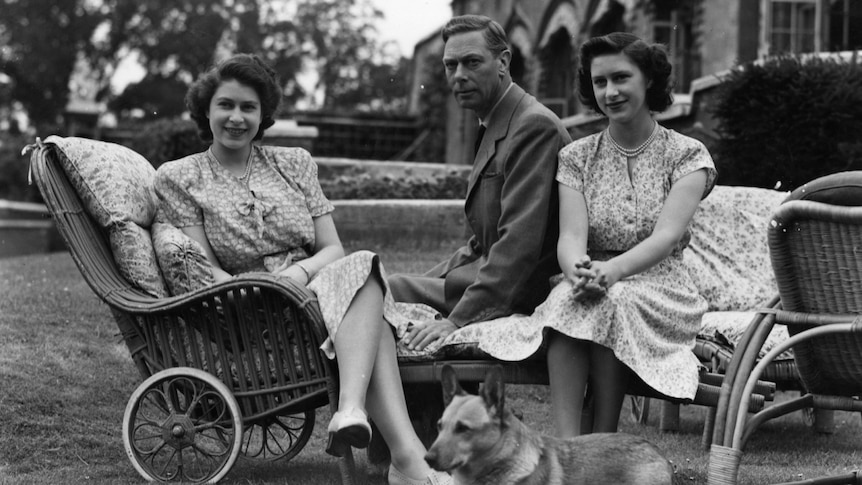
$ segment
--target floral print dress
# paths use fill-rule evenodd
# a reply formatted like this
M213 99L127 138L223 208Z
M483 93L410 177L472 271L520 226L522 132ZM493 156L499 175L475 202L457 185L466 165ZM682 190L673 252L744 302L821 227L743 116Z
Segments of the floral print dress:
M549 329L576 339L588 340L612 349L617 357L648 385L664 395L684 399L694 398L698 383L698 362L692 350L707 303L700 295L683 263L682 252L691 237L688 231L669 257L644 272L621 280L608 289L606 297L586 302L575 302L573 283L559 275L549 296L530 316L515 316L488 322L500 327L492 334L506 337L481 339L479 347L494 357L504 360L524 360L540 350ZM639 158L631 180L628 174L626 158L611 148L606 131L577 140L560 151L557 181L584 194L589 214L588 252L593 260L606 260L637 245L651 234L670 189L677 180L699 169L707 169L708 180L703 196L707 195L713 187L716 174L713 163L706 149L700 142L659 126L659 135Z
M198 225L203 227L208 240L222 268L232 274L261 271L271 272L285 261L300 261L313 254L315 239L313 219L332 212L335 208L322 192L317 176L317 166L308 152L300 148L253 146L250 173L245 181L223 168L210 150L163 164L157 171L155 187L159 200L159 219L180 228ZM329 358L334 358L333 341L345 314L356 293L372 274L379 275L384 287L384 317L396 330L397 335L403 335L408 322L394 302L386 282L386 276L377 256L370 251L358 251L331 263L320 270L307 286L316 294L329 335L322 348ZM433 318L433 309L413 308L413 318Z

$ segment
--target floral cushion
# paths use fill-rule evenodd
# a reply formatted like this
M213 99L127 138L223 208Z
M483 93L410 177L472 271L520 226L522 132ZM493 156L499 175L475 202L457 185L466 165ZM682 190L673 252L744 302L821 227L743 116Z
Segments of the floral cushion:
M101 227L106 228L119 221L132 221L143 227L149 227L154 219L157 203L153 185L155 177L155 170L151 163L135 151L117 144L82 138L50 136L45 140L45 144L54 144L59 150L61 163L89 213L94 217Z
M143 290L152 296L159 298L168 296L168 292L156 261L150 231L133 222L123 221L112 225L109 234L109 241L112 253L122 276L137 287Z
M752 310L762 306L778 293L769 255L767 240L767 227L773 212L787 196L787 193L766 189L746 187L716 186L710 195L702 201L693 219L691 229L692 238L688 248L684 252L684 260L698 288L709 304L709 311L739 311Z
M170 294L175 296L211 285L214 281L212 267L199 243L187 236L179 229L169 224L157 222L152 225L152 235L154 248L158 263Z
M765 305L777 292L767 245L767 227L773 212L787 196L787 192L745 187L716 186L708 197L702 201L692 222L690 246L684 251L684 260L699 290L709 303L709 312L703 317L700 335L704 338L717 339L732 347L738 342L754 315L753 311ZM425 361L456 358L490 358L478 348L477 342L512 338L499 332L493 320L469 325L450 334L440 347L417 352L398 347L399 361ZM786 328L775 328L763 348L762 355L776 344L787 338Z
M83 138L50 136L44 142L56 147L60 162L88 212L108 234L115 261L121 274L134 286L155 297L167 297L167 290L161 278L148 230L155 215L156 201L153 185L155 170L149 162L136 152L120 145Z

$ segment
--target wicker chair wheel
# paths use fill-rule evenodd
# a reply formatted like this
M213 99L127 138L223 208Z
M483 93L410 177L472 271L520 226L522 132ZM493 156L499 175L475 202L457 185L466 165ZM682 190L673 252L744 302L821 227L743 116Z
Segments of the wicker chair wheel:
M160 482L177 481L196 483L214 483L224 477L234 464L241 449L242 419L236 399L224 384L211 374L193 368L179 367L166 369L151 376L138 387L129 399L123 419L123 439L126 452L136 470L147 480Z
M279 460L288 461L298 454L307 443L312 433L315 422L315 410L308 410L304 412L282 416L273 416L261 422L252 423L245 428L242 441L241 452L243 457L251 460L274 461Z

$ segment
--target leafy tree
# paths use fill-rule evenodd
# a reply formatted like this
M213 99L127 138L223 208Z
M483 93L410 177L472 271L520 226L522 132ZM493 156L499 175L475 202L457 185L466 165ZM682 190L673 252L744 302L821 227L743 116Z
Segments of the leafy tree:
M145 68L148 75L111 105L126 108L138 107L149 113L170 114L176 110L176 96L166 96L167 91L186 85L219 59L233 52L253 52L262 55L274 66L284 83L287 101L291 102L304 95L298 79L309 69L318 74L317 90L325 95L324 109L345 101L358 105L362 103L356 99L366 95L383 95L383 106L391 105L389 92L377 93L361 85L386 76L388 58L382 56L373 38L375 20L382 14L366 0L63 0L0 0L0 72L5 72L13 81L12 99L20 99L36 124L55 121L68 101L70 80L76 68L86 70L90 79L96 86L99 100L112 100L110 81L123 59L134 53Z
M447 103L451 95L440 61L442 54L442 50L428 53L422 65L421 82L422 90L419 97L419 110L422 114L420 121L422 128L422 142L414 156L417 161L437 163L444 162L446 158L446 137Z
M331 81L327 88L326 104L329 110L352 112L358 111L395 112L404 112L409 90L409 60L396 53L395 45L392 43L384 47L392 47L392 52L384 52L384 57L376 58L360 59L356 65L343 68L343 75Z
M219 48L230 47L227 41L233 30L249 26L247 18L257 16L258 11L257 0L103 0L104 27L106 31L104 38L95 41L98 66L98 70L113 76L113 69L129 53L136 53L150 76L157 78L175 78L188 82L206 70L213 62Z
M186 84L175 77L168 77L158 74L147 76L139 82L130 85L117 97L109 103L109 108L118 113L127 114L136 109L143 111L143 119L152 119L164 117L178 117L185 111L184 98L187 88Z
M69 92L69 81L78 59L91 53L90 38L102 19L99 10L90 6L92 2L80 0L58 2L51 0L3 0L0 6L3 12L0 16L0 60L0 70L10 77L12 82L11 98L20 101L28 113L32 122L38 126L55 124L67 103Z

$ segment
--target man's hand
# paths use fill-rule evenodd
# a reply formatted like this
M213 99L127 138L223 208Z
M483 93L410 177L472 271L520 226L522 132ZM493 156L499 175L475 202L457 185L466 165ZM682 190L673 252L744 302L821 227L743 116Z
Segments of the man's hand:
M415 350L423 350L429 345L439 340L444 339L458 328L455 324L448 319L443 319L427 320L409 327L401 341L408 349Z

